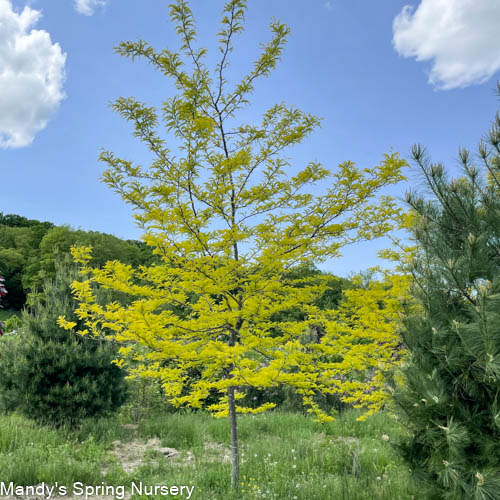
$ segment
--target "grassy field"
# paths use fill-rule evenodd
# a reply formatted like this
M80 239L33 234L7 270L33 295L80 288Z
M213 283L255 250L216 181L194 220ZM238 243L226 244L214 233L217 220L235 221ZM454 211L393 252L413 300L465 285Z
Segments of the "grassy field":
M2 416L0 420L0 481L26 485L45 483L71 486L78 481L86 485L122 485L130 493L132 484L194 486L191 499L254 499L259 498L288 500L379 499L428 499L422 490L411 483L407 468L401 461L391 444L403 431L396 422L383 413L370 418L365 422L356 422L356 412L348 412L332 424L317 424L305 416L275 412L257 416L242 416L239 421L241 448L241 486L238 494L231 493L229 482L230 473L228 423L201 413L150 415L136 425L121 417L90 421L77 431L40 427L17 415ZM175 448L178 453L172 457L166 456L164 447ZM133 494L132 498L170 498L174 496L150 496Z

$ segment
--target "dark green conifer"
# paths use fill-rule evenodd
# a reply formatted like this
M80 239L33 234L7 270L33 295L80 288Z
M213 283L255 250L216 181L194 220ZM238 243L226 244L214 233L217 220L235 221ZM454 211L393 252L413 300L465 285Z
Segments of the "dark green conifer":
M30 294L30 312L23 311L21 328L16 334L17 338L3 344L4 348L0 354L0 393L4 408L11 409L15 408L24 414L41 422L76 425L85 418L106 414L119 408L126 399L127 389L124 371L111 362L117 356L114 347L107 341L72 334L58 326L57 319L61 315L78 322L74 312L74 304L69 286L77 274L74 264L68 258L58 264L55 278L43 286L43 293Z
M403 338L410 354L403 371L404 385L395 391L396 401L413 435L401 448L415 474L429 482L439 498L466 499L500 499L500 118L498 114L488 137L479 146L480 168L475 166L468 151L461 149L459 153L464 175L454 180L448 178L442 165L430 163L422 147L414 146L412 156L422 172L431 196L408 195L407 200L416 215L413 235L419 252L411 267L420 310L406 318Z

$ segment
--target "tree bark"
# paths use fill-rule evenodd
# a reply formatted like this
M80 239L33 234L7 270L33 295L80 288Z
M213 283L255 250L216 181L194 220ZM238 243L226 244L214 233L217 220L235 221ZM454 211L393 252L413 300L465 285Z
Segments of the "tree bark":
M231 437L231 453L232 461L231 482L231 486L234 490L238 487L239 481L239 458L238 443L237 426L236 403L234 394L235 390L235 386L228 386L228 395L229 413Z

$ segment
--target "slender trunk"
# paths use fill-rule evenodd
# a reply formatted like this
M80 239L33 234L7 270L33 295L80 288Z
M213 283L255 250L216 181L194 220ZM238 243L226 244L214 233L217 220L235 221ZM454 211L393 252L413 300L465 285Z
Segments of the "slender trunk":
M235 386L229 386L228 389L229 417L230 421L231 441L232 470L231 475L231 486L234 490L238 487L239 481L239 456L238 445L237 426L236 403L234 394L235 390Z
M231 437L231 451L232 461L231 484L232 489L235 490L239 487L239 455L238 446L237 423L236 405L235 396L235 386L228 386L228 401L230 425ZM233 181L232 174L230 171L229 175L232 188L230 200L231 204L231 229L233 230L237 227L236 222L236 212L235 191ZM223 144L225 158L229 159L229 153L223 121L221 113L218 108L216 101L214 106L219 118L219 127ZM237 320L236 331L232 331L230 336L229 345L233 348L237 342L239 330L241 327L241 320ZM238 245L237 241L233 241L233 248L235 262L239 260ZM240 311L241 309L241 300L237 304Z

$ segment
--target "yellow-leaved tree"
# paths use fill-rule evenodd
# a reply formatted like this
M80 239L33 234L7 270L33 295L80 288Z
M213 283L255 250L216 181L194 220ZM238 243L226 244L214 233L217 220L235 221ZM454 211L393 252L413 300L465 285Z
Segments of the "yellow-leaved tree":
M324 388L324 392L337 394L344 403L350 403L355 407L368 409L358 420L363 420L369 415L379 410L386 402L389 396L388 385L386 379L388 373L392 376L395 368L399 366L406 353L400 337L400 320L404 310L410 304L410 277L399 269L391 271L374 268L366 274L353 277L352 281L355 287L344 291L342 300L337 309L324 311L316 318L316 325L321 325L327 339L313 349L323 351L326 360L325 367L332 376L324 381L331 386ZM317 358L314 352L310 362L315 363ZM311 314L309 320L314 324L314 318Z
M157 50L144 41L122 42L116 49L119 54L133 59L141 57L174 82L178 94L165 100L160 112L132 98L118 98L112 107L134 126L134 135L147 146L155 158L149 167L143 167L104 151L99 158L108 165L103 180L134 208L136 221L144 231L144 239L159 258L159 264L136 269L118 262L109 262L101 269L91 269L89 247L72 250L87 278L73 284L79 303L78 316L86 321L87 333L98 335L104 331L122 344L123 359L133 357L135 373L159 378L169 399L178 406L202 407L208 396L219 400L207 408L217 416L229 416L232 454L232 485L237 486L239 473L237 427L237 413L265 411L273 404L250 409L238 404L244 387L264 388L286 383L296 388L311 412L323 419L332 418L315 405L314 396L317 392L342 394L365 406L377 407L378 391L362 390L374 385L376 369L365 382L346 377L354 369L373 368L386 340L382 331L379 340L365 342L343 339L332 318L313 304L327 284L319 278L291 278L293 266L317 263L338 255L344 245L385 235L392 228L398 208L391 198L380 195L380 190L403 179L401 172L406 163L395 154L385 155L378 166L360 169L348 161L331 171L314 161L298 169L283 155L288 148L303 141L319 124L318 118L282 103L271 107L257 124L244 123L240 118L258 79L269 75L279 60L290 30L277 20L270 23L271 37L245 78L233 85L225 77L234 37L242 32L247 5L245 0L230 0L225 4L218 38L220 58L212 72L205 66L206 49L196 47L196 32L191 10L184 0L179 0L168 8L181 42L179 54L169 49ZM132 296L130 305L96 303L91 282ZM305 312L305 321L279 321L280 313L297 307ZM322 325L322 335L309 334L317 325ZM60 323L70 329L73 325L61 318ZM364 344L353 352L348 345Z

